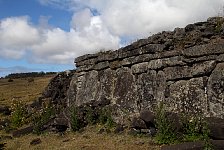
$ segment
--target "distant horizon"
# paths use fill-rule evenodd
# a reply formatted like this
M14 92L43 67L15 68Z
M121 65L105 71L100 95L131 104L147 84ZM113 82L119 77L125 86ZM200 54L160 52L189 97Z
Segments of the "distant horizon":
M177 27L183 27L191 23L208 20L207 18L215 16L223 15L224 0L171 0L144 0L140 1L132 0L123 0L122 2L118 0L99 0L97 1L89 0L22 0L18 1L12 0L0 0L0 7L1 11L0 16L0 77L4 76L11 73L30 72L38 72L42 71L46 72L59 72L65 70L71 70L75 69L74 59L82 55L95 53L104 50L115 50L132 42L136 39L144 38L156 33L164 31L171 31Z

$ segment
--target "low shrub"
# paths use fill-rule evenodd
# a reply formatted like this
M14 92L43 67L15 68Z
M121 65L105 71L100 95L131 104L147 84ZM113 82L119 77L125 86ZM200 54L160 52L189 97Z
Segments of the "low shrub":
M97 123L97 116L94 111L91 107L87 107L86 117L85 117L87 121L88 124L93 125Z
M160 103L157 108L156 111L156 126L158 130L158 131L155 138L158 144L170 144L184 142L192 142L200 140L203 140L205 143L205 149L212 149L212 146L209 138L209 134L210 132L207 123L203 117L202 116L201 118L199 114L193 116L189 114L182 115L182 118L180 119L181 123L182 126L180 130L175 130L173 122L167 118L166 114L166 110L164 104Z
M24 104L19 101L14 101L11 108L12 109L11 118L11 124L13 128L17 128L22 126L25 122L26 123L27 114L28 114Z
M157 108L156 111L156 126L158 130L158 131L155 138L156 138L157 143L160 144L171 144L176 142L178 138L177 137L177 133L176 133L174 128L173 127L172 122L168 120L165 113L165 108L163 107L165 107L163 103L160 103Z
M115 126L115 122L114 122L112 117L111 112L109 109L103 108L104 109L100 109L102 110L100 111L98 120L100 121L98 121L101 125L105 125L105 127L109 129Z
M33 115L33 122L34 130L33 130L35 134L41 134L42 132L43 126L49 122L51 118L53 118L55 116L55 112L54 108L50 107L45 107L47 108L44 108L42 112L37 112L37 113Z
M71 109L71 127L72 131L77 131L81 129L82 127L81 122L78 116L78 112L76 107L75 107Z
M205 149L209 150L212 149L212 145L209 137L210 131L208 127L208 124L202 116L201 118L198 114L198 116L193 116L189 117L188 115L187 119L185 116L185 121L183 121L183 137L182 141L190 142L199 141L204 141L205 143Z

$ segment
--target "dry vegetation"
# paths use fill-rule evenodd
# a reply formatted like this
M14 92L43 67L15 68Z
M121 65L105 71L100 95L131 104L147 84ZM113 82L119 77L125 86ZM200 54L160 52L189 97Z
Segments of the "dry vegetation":
M126 150L134 150L155 149L159 149L159 146L153 144L152 139L148 137L132 136L125 133L119 134L108 133L98 134L99 126L90 126L85 129L82 133L74 132L67 132L63 135L52 133L45 133L39 136L34 134L25 135L19 138L7 139L0 141L6 143L6 149L12 149L10 150L18 149L22 150L39 149L50 149L79 150L83 149L86 150L104 150L106 149L111 150L115 149ZM31 102L38 97L47 85L52 77L40 77L34 78L34 82L29 83L26 79L14 79L13 82L10 82L6 79L0 79L0 105L6 105L10 106L13 99L14 99L27 103ZM38 138L40 138L42 142L39 144L34 146L30 145L31 140ZM9 135L0 130L0 137L4 135Z
M22 149L20 150L28 149L49 149L56 150L54 149L67 150L146 150L155 149L153 150L159 149L159 147L155 145L151 144L154 143L147 137L136 137L125 134L119 134L121 135L111 133L97 134L96 126L92 126L85 129L85 131L81 133L68 132L64 135L52 134L54 133L43 134L40 136L32 135L28 135L18 138L16 138L7 142L7 149ZM39 144L35 146L31 146L30 143L34 138L40 138L42 142Z
M8 79L0 79L0 105L5 105L10 106L12 102L13 98L15 100L19 100L25 103L31 102L41 95L42 92L46 86L49 82L52 77L53 76L46 76L44 77L38 77L34 78L34 82L28 82L28 78L14 79L13 78L13 82L8 82Z

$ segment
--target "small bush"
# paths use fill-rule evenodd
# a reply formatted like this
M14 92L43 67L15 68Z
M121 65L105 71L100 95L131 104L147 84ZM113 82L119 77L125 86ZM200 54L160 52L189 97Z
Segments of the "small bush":
M19 101L15 101L17 102L14 102L12 106L11 121L12 127L15 128L21 127L26 121L27 111L24 104L23 104Z
M189 117L185 123L184 124L184 128L183 126L184 132L184 139L182 140L187 141L192 141L190 142L200 140L203 138L202 131L202 125L201 118L193 117L192 116L189 120Z
M222 18L219 18L217 21L217 26L216 24L215 31L216 33L220 33L222 31L222 27L224 22L223 22Z
M162 103L160 103L156 110L156 126L158 130L157 134L156 135L156 140L158 143L159 144L171 144L177 142L177 133L176 133L174 128L173 127L172 122L170 121L166 118L164 104Z
M201 140L205 142L205 149L209 150L212 149L212 145L210 141L209 135L210 133L210 129L209 131L208 125L204 118L199 116L194 116L192 117L187 117L187 123L186 121L182 124L184 125L183 130L183 141L192 142Z
M42 132L43 125L47 124L51 118L53 118L55 115L55 111L52 107L48 107L44 109L43 112L39 112L35 114L33 118L34 132L36 134L41 134Z
M98 122L103 125L105 125L105 127L109 129L115 126L115 123L112 118L111 113L112 112L108 111L110 110L105 108L101 110L99 114L99 121Z
M170 144L182 142L192 142L200 140L203 140L205 143L205 149L209 150L213 148L212 147L209 137L209 131L207 123L204 118L199 115L191 116L188 114L183 115L181 121L182 126L181 130L177 131L174 128L173 122L167 119L164 104L160 103L156 111L156 126L158 130L158 131L155 138L158 144Z
M81 127L81 123L78 117L77 108L73 107L75 108L72 108L71 113L71 127L72 131L76 131L80 130L82 126Z
M87 108L86 119L88 124L92 125L97 123L97 119L93 109L90 107Z

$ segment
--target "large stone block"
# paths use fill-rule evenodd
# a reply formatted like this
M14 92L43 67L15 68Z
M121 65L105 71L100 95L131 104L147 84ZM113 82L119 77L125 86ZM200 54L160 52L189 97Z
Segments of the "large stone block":
M138 91L138 98L139 96L138 103L138 109L141 110L147 109L152 110L154 110L155 106L158 101L162 101L164 99L165 83L165 76L164 72L160 71L157 74L157 72L153 70L150 70L146 73L140 74L138 77L137 83Z
M205 62L193 64L193 66L177 66L165 68L164 71L166 75L167 80L178 80L185 79L183 80L189 79L194 77L203 76L209 75L214 69L216 65L216 62L214 61L207 61Z
M221 64L218 64L212 73L209 78L207 87L208 97L209 102L210 112L212 116L221 117L221 118L224 117L224 92L224 63L219 63Z
M220 54L224 53L224 42L222 41L218 42L220 43L214 43L202 45L195 46L187 49L183 50L183 55L186 57L198 57L208 55Z
M136 64L131 67L131 69L134 75L135 74L147 72L148 68L148 62L144 62L142 63Z
M137 89L136 84L135 77L132 73L131 69L127 68L119 68L116 72L116 78L114 82L114 88L113 99L114 99L116 104L122 108L127 110L128 111L135 111L137 107Z
M86 103L92 100L95 100L96 96L98 92L100 83L99 84L98 77L98 72L93 70L94 71L90 71L85 74L81 79L80 83L79 84L79 88L77 89L76 102L77 105L82 105L80 104Z
M206 115L207 113L208 108L207 103L208 105L206 90L205 86L204 88L205 80L201 77L199 78L195 78L188 80L182 80L172 83L174 84L169 85L167 92L169 92L168 96L169 95L170 95L168 99L166 99L166 103L168 106L170 110L170 111L187 113L196 114L202 114Z

